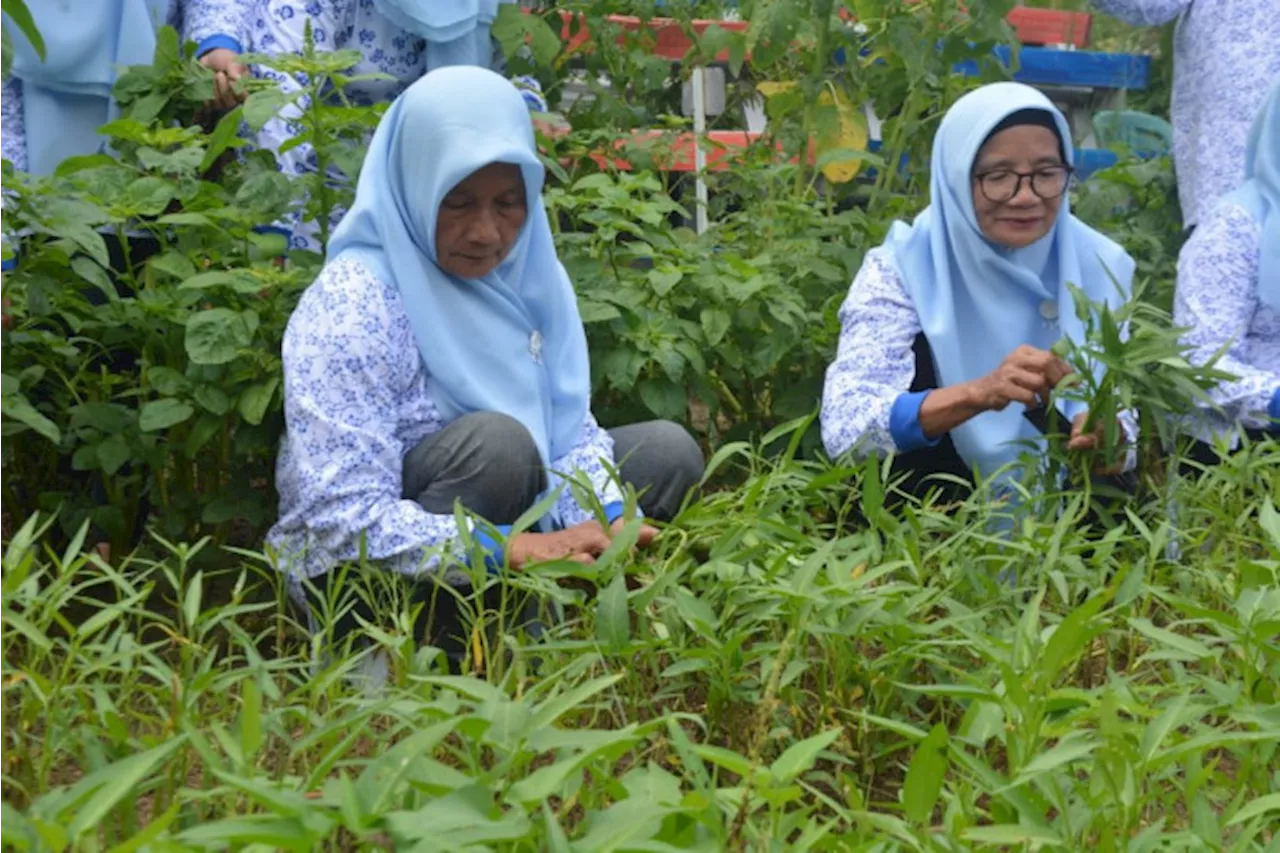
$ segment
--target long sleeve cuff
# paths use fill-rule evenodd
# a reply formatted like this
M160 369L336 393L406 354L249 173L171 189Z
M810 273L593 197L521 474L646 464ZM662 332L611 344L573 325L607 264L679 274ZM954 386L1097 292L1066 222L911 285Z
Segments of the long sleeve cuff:
M544 113L548 112L548 106L542 91L540 83L532 76L522 75L511 78L511 82L516 86L530 111Z
M223 34L216 34L202 40L197 44L196 56L201 57L213 50L223 48L231 50L237 54L243 53L243 49L239 40L231 36Z
M931 439L924 434L919 418L920 409L925 397L931 392L927 391L902 393L895 399L890 412L889 432L898 451L905 452L937 445L941 437Z
M611 524L624 516L625 512L625 504L621 501L615 501L607 504L603 507L607 520Z
M496 574L505 565L505 551L504 540L511 535L512 525L498 525L493 528L501 537L501 539L493 537L488 528L475 527L473 531L474 537L485 553L484 564L489 574Z

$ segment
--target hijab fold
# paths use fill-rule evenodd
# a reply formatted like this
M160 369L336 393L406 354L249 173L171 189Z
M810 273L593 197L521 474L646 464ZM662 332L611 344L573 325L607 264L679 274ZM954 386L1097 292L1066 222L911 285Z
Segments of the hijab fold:
M1258 301L1280 313L1280 82L1276 82L1254 122L1247 143L1245 161L1246 182L1224 198L1248 211L1261 227L1260 252L1258 272Z
M1013 113L1028 109L1042 110L1051 116L1069 165L1074 151L1067 121L1047 97L1031 87L1016 83L996 83L977 89L958 100L944 118L935 137L931 163L931 204L910 224L895 222L886 241L934 354L940 385L946 386L977 379L995 370L1007 355L1023 343L1047 350L1064 335L1081 342L1084 334L1068 284L1079 286L1092 300L1118 306L1129 298L1135 263L1120 246L1073 217L1065 194L1051 232L1022 250L1002 247L983 237L973 204L972 171L980 148L995 128ZM1022 416L1025 407L1013 403L1004 410L981 413L950 432L961 458L987 475L1016 460L1026 447L1021 443L1043 438Z
M118 109L110 93L121 67L153 62L157 27L164 22L170 0L41 0L27 3L47 54L42 61L29 40L6 18L5 29L13 38L12 75L23 82L23 105L29 169L33 174L51 174L64 158L99 152L105 141L96 130L116 116Z
M472 412L502 412L516 419L528 429L544 462L550 465L576 445L589 405L590 378L585 336L573 288L557 256L540 193L545 172L537 155L530 116L520 92L501 75L478 67L451 67L428 73L395 100L377 127L359 177L354 205L341 221L329 244L329 258L354 257L399 291L427 373L428 390L447 423ZM494 162L518 165L524 181L529 214L514 247L494 271L480 280L462 280L445 272L437 263L436 222L441 203L451 189L474 172Z
M426 40L428 44L426 55L428 71L455 65L470 65L487 68L492 66L493 48L490 30L500 5L515 0L374 0L375 6L381 14L397 26Z

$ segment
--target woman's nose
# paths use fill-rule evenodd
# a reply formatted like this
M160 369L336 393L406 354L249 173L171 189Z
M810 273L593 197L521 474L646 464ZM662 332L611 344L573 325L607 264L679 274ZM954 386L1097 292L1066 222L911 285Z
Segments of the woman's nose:
M480 210L474 216L469 224L467 235L469 240L476 243L488 244L496 242L500 239L500 234L494 214L488 210Z

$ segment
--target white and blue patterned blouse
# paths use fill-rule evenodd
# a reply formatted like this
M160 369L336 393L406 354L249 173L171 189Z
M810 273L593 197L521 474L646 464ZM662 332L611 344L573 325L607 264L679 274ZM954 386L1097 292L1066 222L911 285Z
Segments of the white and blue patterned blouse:
M373 0L256 0L248 22L251 51L266 54L300 53L305 47L305 26L310 23L316 51L360 49L363 59L349 70L352 75L384 74L387 78L355 82L344 91L353 103L361 105L389 102L426 72L426 41L394 25L377 11ZM276 152L280 168L285 174L300 175L316 171L315 153L310 145L301 145L279 154L283 144L301 131L293 120L306 105L305 98L268 122L257 136L257 146ZM291 233L290 243L293 248L320 251L315 223L301 223L301 210L288 222L278 224L278 229ZM537 80L521 76L514 81L521 90L532 111L547 111ZM297 92L304 84L293 77L259 66L254 74L276 81L287 94ZM501 52L495 50L495 58L501 62ZM333 225L343 212L337 211Z
M244 28L250 0L170 0L164 24L178 30L184 40L197 42L197 56L217 48L229 48L239 53L243 44ZM24 171L27 167L27 149L21 81L11 78L4 81L0 101L0 155L12 162L15 168Z
M356 260L342 258L328 262L302 297L289 322L283 343L286 431L277 464L280 518L266 538L279 560L278 566L294 579L318 576L336 565L360 557L362 538L367 557L407 575L436 570L441 550L463 557L455 516L428 513L418 502L402 498L402 466L405 455L424 439L446 426L427 389L427 374L399 294ZM613 461L613 440L588 412L579 441L571 452L551 464L550 486L561 481L555 472L585 474L610 519L622 515L622 494L600 460ZM593 518L564 487L554 510L556 524L567 527ZM500 546L476 529L477 540L492 554L500 554Z
M1202 222L1180 253L1174 311L1174 325L1188 329L1182 341L1193 349L1189 358L1201 364L1226 346L1223 357L1214 366L1237 377L1236 381L1224 382L1210 392L1210 397L1224 412L1207 416L1193 431L1197 437L1207 441L1214 435L1225 435L1233 447L1239 436L1228 427L1235 422L1248 429L1275 428L1270 419L1280 419L1280 314L1260 302L1257 295L1261 231L1259 223L1250 213L1232 202L1223 201Z
M820 416L823 443L831 459L852 451L859 455L894 452L903 453L936 444L938 439L928 439L919 422L919 409L928 391L909 392L915 373L914 341L922 330L918 313L904 285L889 249L880 246L868 252L839 312L841 327L836 358L827 370ZM1137 435L1137 423L1131 412L1123 412L1119 418L1127 441L1132 445ZM1125 471L1136 467L1136 451L1131 447L1125 458Z
M1161 25L1178 18L1174 47L1174 74L1171 115L1174 132L1174 158L1185 225L1197 225L1210 214L1216 201L1244 181L1244 150L1250 126L1275 81L1280 78L1280 0L1093 0L1094 7L1134 25Z

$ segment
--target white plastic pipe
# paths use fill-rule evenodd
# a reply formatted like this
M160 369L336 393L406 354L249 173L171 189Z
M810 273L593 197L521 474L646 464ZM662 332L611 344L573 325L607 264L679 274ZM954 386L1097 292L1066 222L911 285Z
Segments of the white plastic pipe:
M708 197L704 173L706 168L706 155L703 146L703 138L706 132L705 75L704 70L700 65L693 69L691 79L694 121L695 191L696 202L695 219L695 227L698 234L704 233L708 227L707 211Z

